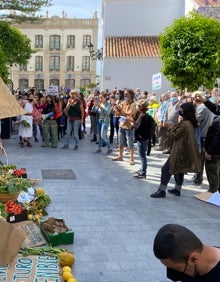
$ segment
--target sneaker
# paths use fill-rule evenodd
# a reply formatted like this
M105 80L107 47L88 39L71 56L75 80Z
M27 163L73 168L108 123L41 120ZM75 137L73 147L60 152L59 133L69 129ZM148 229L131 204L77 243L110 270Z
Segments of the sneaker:
M116 157L111 160L113 161L123 161L123 157L118 156L120 157Z
M159 189L158 191L150 195L152 198L165 198L166 196L166 192Z
M129 164L132 165L136 164L135 163L134 160L130 160Z
M78 150L79 148L78 144L77 146L76 144L73 149L74 150Z
M41 147L49 147L49 144L42 144Z
M139 174L132 176L139 179L144 178L146 178L146 175L144 174L140 174L139 172Z
M61 148L64 149L69 149L69 145L65 145Z
M175 195L176 196L180 196L181 194L182 193L178 190L174 188L175 189L172 189L168 190L169 193Z
M136 170L138 171L134 171L131 173L136 174L140 174L141 173L140 170Z
M97 149L95 152L95 154L100 153L103 151L101 149Z
M107 153L106 154L108 155L112 153L112 149L108 149Z

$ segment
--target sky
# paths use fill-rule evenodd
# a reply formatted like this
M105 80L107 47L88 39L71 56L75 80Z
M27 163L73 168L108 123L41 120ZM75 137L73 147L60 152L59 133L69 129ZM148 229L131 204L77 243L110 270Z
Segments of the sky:
M48 8L44 9L42 15L46 14L46 11L48 11L48 16L51 17L56 15L57 16L62 17L62 11L66 12L66 17L69 18L93 18L93 14L97 11L97 16L99 20L98 42L98 48L101 48L102 42L101 36L102 32L100 28L101 26L101 18L102 0L52 0L52 1L54 5ZM98 60L96 66L97 75L101 73L101 64Z
M49 17L56 15L60 17L62 16L62 12L64 9L64 11L67 15L68 18L92 18L95 11L99 12L98 13L98 18L102 17L101 16L101 12L102 0L51 0L54 5L46 9L47 11L48 9Z

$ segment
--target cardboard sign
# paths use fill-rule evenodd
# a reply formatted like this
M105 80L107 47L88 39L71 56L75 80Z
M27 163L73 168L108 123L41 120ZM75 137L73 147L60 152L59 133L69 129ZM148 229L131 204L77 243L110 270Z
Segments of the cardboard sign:
M0 90L1 88L0 97L0 109L1 107L0 115L0 119L17 116L22 115L26 113L25 111L18 102L15 97L10 92L7 85L5 84L1 78L0 79Z
M51 85L47 87L47 94L49 95L53 95L54 96L58 94L58 86L56 85Z
M204 192L203 193L197 194L195 195L195 199L196 198L207 203L214 204L212 205L220 206L220 193L216 192L217 193Z
M25 257L18 255L13 262L7 265L0 266L0 281L15 282L28 282L32 281L37 282L60 282L64 280L60 278L60 269L58 259L53 257L45 256L25 256Z
M7 222L6 222L2 219L0 219L0 228L1 232L0 243L0 265L8 264L8 263L12 262L15 257L16 257L21 246L26 236L26 233L22 230L20 230L13 225ZM1 280L0 278L0 281L8 281L6 280Z
M12 224L14 225L18 228L22 230L26 233L26 236L24 241L22 245L23 248L28 247L32 247L45 245L47 243L41 232L39 225L38 225L32 221L27 221L29 220L17 223ZM0 281L1 282L1 279Z

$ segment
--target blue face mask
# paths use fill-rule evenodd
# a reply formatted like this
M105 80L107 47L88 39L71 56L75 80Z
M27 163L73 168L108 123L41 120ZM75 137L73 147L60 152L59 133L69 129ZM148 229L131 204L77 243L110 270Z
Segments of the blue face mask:
M128 101L129 99L130 98L126 96L125 98L124 96L124 101Z
M119 95L117 93L115 96L115 99L119 99Z
M137 104L136 106L136 110L138 111L139 110L139 106Z
M174 97L170 100L172 100L172 103L176 103L178 100L178 98L176 97Z

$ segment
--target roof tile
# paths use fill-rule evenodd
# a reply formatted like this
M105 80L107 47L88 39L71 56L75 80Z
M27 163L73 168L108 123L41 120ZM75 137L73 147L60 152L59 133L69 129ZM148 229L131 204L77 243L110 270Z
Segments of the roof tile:
M160 56L159 49L159 43L158 36L133 36L129 37L107 37L105 40L105 57L109 58L112 57L146 57L158 57Z

